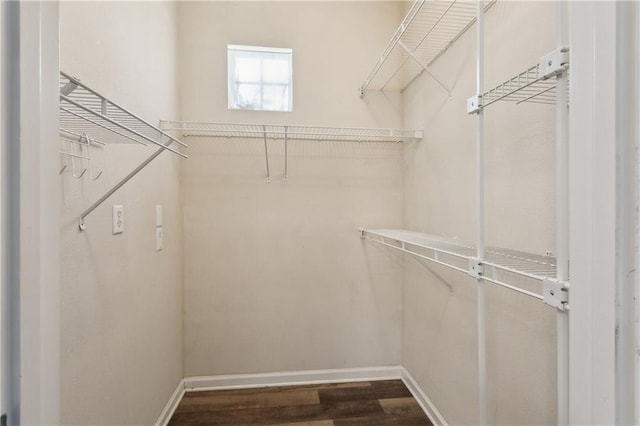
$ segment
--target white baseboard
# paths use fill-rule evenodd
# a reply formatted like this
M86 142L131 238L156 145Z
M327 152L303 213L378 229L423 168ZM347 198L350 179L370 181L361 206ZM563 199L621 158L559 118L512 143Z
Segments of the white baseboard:
M279 386L332 383L400 379L402 375L402 366L397 366L383 367L313 370L286 372L230 375L188 377L184 379L184 385L187 392L194 391L232 389Z
M448 426L447 422L431 400L427 396L415 380L403 366L401 369L401 378L421 407L430 419L434 425Z
M154 426L166 426L169 422L177 407L181 400L184 395L185 391L184 378L178 384L174 392L163 409Z

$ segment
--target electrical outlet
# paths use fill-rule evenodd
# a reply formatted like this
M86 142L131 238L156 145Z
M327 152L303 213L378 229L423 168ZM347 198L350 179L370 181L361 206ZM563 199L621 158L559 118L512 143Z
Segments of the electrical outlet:
M156 251L159 251L163 249L163 231L162 227L158 227L155 231L156 231Z
M124 229L124 212L123 205L113 205L112 220L112 225L113 235L123 233Z
M163 226L163 214L162 205L156 205L156 227L160 227Z

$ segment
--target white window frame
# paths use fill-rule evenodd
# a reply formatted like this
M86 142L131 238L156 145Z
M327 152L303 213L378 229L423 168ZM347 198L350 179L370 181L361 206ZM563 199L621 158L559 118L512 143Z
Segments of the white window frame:
M228 110L251 110L281 112L291 112L293 108L293 50L290 48L282 48L255 46L238 45L229 44L227 48L228 82ZM288 80L284 83L274 83L262 81L262 73L259 80L253 81L240 81L236 80L236 52L252 52L259 55L260 53L289 55ZM265 86L275 86L287 87L287 108L282 110L278 109L268 109L264 108L264 101L263 90ZM260 103L258 107L249 107L239 106L237 100L237 87L241 84L253 84L259 86L261 95Z

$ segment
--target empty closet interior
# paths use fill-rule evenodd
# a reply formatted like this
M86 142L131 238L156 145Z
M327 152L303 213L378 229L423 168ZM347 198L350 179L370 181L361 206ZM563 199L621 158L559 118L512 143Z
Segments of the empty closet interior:
M565 156L569 68L564 7L554 2L434 1L406 2L60 2L60 178L63 190L60 254L62 258L60 416L62 424L166 424L184 390L284 383L402 378L435 424L550 424L567 422L567 301L568 273ZM291 51L292 93L285 112L238 109L229 105L231 46L271 47Z

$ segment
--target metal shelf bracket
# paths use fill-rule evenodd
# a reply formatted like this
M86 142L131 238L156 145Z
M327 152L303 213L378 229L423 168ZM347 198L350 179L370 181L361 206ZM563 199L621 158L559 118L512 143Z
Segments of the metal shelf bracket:
M556 280L558 279L546 278L543 281L543 303L556 308L561 311L565 311L569 310L569 283Z
M468 266L469 264L468 274L472 277L478 279L480 279L483 275L484 271L484 267L482 262L477 258L471 258L470 257Z
M547 79L558 76L568 69L569 59L569 47L561 47L547 54L540 59L539 64L540 73L542 74L542 78Z
M264 142L264 146L266 165L266 181L267 183L271 183L270 169L269 166L269 158L268 151L267 136L266 125L263 125L262 128Z
M452 90L443 82L431 71L429 66L425 64L417 57L413 51L406 46L400 39L397 43L414 61L440 85L448 94L450 99L452 96Z
M561 47L541 57L537 63L522 72L487 91L470 97L467 102L467 114L474 114L501 100L514 102L518 104L526 102L545 104L556 104L556 77L567 73L569 66L569 47Z
M467 99L467 114L471 114L479 112L482 108L482 99L481 95L475 95Z

